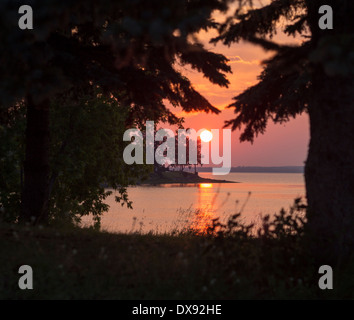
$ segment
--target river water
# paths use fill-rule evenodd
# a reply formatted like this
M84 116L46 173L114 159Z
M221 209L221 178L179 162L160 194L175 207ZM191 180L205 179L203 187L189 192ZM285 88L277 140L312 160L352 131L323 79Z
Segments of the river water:
M133 210L122 206L114 201L115 193L107 199L106 203L110 205L109 211L102 216L102 229L112 232L146 232L162 233L181 230L186 227L192 226L203 231L206 222L216 217L225 220L234 213L241 212L241 217L245 223L259 223L261 215L274 214L282 208L288 209L296 197L305 197L304 174L296 173L231 173L225 176L214 176L210 173L199 173L201 177L234 181L240 183L209 184L169 184L157 186L146 186L128 187L128 196L133 202ZM83 220L83 225L90 225L90 219L86 216Z

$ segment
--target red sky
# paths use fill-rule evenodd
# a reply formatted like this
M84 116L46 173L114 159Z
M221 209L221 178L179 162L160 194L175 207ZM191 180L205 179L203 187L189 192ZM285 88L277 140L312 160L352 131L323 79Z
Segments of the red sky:
M259 47L246 43L233 44L229 47L219 44L215 46L207 42L214 35L209 33L201 33L198 38L204 43L206 47L214 52L221 53L229 58L233 73L227 75L230 82L229 88L221 88L212 84L200 74L196 71L192 71L184 68L183 73L189 77L196 89L208 99L211 103L222 111L220 115L204 114L189 114L182 112L176 113L185 117L185 127L189 127L198 130L201 128L214 129L222 128L225 120L232 119L234 116L233 109L225 109L226 106L232 102L232 98L250 86L258 82L257 77L262 70L261 61L270 56L272 53L267 53ZM309 139L309 126L307 114L304 114L284 124L274 124L270 122L265 134L257 137L253 144L246 142L239 143L239 130L232 133L232 166L272 166L295 165L303 165L306 158ZM297 42L301 40L290 38L285 38L285 36L279 36L276 40L284 42Z

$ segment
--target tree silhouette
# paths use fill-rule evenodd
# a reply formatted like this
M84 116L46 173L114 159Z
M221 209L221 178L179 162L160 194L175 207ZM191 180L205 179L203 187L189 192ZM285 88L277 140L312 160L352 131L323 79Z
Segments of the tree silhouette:
M349 0L340 0L323 2L318 0L273 0L265 6L246 10L242 7L219 28L220 36L214 39L229 45L244 39L276 54L264 63L264 69L259 78L259 83L238 95L229 107L234 108L236 118L226 122L234 129L244 128L240 140L252 141L259 134L265 132L268 121L283 122L303 112L308 112L310 119L310 129L311 137L305 171L306 187L308 206L308 232L313 237L312 246L314 254L325 261L347 255L354 242L354 166L354 150L353 146L354 136L353 116L354 112L354 80L353 73L354 25L352 21L354 13L354 2ZM288 35L302 35L304 40L300 45L286 45L275 42L272 38L285 20L287 24L282 31ZM319 9L323 4L330 5L334 13L334 28L330 30L320 30L318 23L320 18Z
M2 45L0 51L0 70L2 77L0 84L1 108L7 110L20 102L26 105L26 128L24 174L24 183L21 202L22 204L21 221L47 222L49 216L50 134L50 104L56 96L72 90L90 94L99 88L108 98L112 97L128 108L127 126L143 124L146 120L178 122L178 118L165 105L163 101L167 100L174 106L180 106L186 111L201 111L218 113L219 111L194 89L189 80L176 69L176 63L188 65L200 72L213 83L227 87L228 82L224 74L231 71L224 56L210 52L193 38L194 33L215 26L210 14L216 9L225 10L227 4L217 0L200 1L194 0L178 0L167 1L147 0L121 1L103 0L99 1L87 0L70 1L66 0L38 0L28 2L33 8L35 15L34 30L20 30L17 25L18 19L18 2L6 1L0 3L0 34Z
M186 167L190 168L194 165L194 174L197 174L196 167L201 164L202 157L201 152L201 145L200 138L198 138L198 136L196 141L192 139L188 136L182 131L180 134L181 138L186 141L182 144L179 143L179 139L178 130L176 130L175 139L175 163L169 166L169 167L174 168L179 168L183 172ZM185 155L186 157L184 163L179 163L179 147L185 148ZM196 152L196 164L193 160L192 162L192 158L190 155L190 149L191 147L193 151L195 147ZM191 128L188 128L184 130L188 130Z

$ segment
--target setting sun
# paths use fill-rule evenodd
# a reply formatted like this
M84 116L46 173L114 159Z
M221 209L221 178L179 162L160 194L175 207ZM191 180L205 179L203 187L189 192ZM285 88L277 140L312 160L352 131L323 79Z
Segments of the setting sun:
M211 140L213 136L211 132L207 130L204 130L200 135L200 137L203 142L207 142L211 141Z

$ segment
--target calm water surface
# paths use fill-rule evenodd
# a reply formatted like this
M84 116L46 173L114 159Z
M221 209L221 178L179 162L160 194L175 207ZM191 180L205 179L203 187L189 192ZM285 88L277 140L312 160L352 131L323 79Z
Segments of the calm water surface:
M102 218L102 229L112 232L132 232L136 231L147 232L151 231L161 233L179 230L188 225L201 230L205 225L206 221L218 217L225 219L231 215L242 210L242 216L245 223L258 223L261 215L278 213L281 208L289 208L295 198L300 196L304 197L305 193L304 179L303 174L293 173L231 173L226 176L219 176L219 178L240 183L216 184L190 184L186 185L172 184L157 186L141 186L128 188L128 194L133 203L133 210L123 207L114 201L114 193L106 201L110 206L110 210ZM201 177L219 179L210 173L200 173ZM86 225L90 223L90 219L85 218L82 223Z

